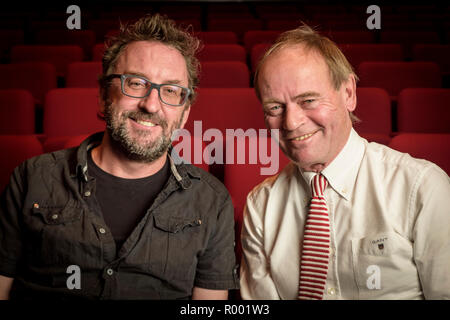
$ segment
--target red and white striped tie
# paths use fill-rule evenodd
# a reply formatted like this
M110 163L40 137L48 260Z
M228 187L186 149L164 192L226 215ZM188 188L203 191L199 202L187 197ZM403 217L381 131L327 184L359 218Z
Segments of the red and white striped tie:
M299 300L322 300L326 282L330 252L330 227L328 211L323 193L327 185L327 180L322 174L316 174L312 181L312 198L308 215L305 226L300 271Z

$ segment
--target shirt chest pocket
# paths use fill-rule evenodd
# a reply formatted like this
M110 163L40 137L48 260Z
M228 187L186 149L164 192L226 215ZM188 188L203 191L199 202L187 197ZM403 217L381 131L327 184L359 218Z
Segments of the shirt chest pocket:
M166 217L162 216L154 216L154 226L151 237L151 250L150 267L151 271L162 275L166 278L187 279L191 278L193 281L197 262L197 255L202 246L202 220L198 217Z
M421 294L420 284L416 267L413 261L413 249L412 242L395 232L385 232L362 238L356 239L352 239L352 258L354 275L358 288L358 299L410 299L419 298Z
M55 207L39 208L33 208L34 226L38 234L37 241L33 243L33 256L44 265L66 264L68 265L76 263L80 260L80 250L79 245L81 241L83 233L81 216L83 212L81 208L71 207L67 206L62 208Z

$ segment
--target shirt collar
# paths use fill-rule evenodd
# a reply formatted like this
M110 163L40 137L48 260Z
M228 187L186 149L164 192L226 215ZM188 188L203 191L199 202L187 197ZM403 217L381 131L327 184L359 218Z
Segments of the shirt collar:
M77 150L75 163L71 164L71 169L72 175L80 177L86 182L90 179L87 168L87 152L101 143L104 132L99 132L90 136L81 143ZM183 160L174 150L170 145L168 152L171 172L177 181L183 189L188 189L192 184L190 177L201 179L201 175L190 166L185 164Z
M355 130L352 127L348 140L341 151L335 159L321 172L327 180L330 187L334 189L338 194L347 200L351 199L351 194L353 194L353 189L359 168L364 155L367 142L357 134ZM299 170L303 178L307 183L309 187L313 178L316 174L315 172L305 172L299 168Z

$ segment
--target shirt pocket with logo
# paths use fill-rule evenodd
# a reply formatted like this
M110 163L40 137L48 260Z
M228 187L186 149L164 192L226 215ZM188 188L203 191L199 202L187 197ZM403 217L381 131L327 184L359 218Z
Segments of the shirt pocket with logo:
M417 270L413 260L413 243L399 234L392 231L377 234L357 239L352 239L352 257L354 277L358 288L358 299L418 299L422 296L419 278Z
M41 206L32 210L32 218L30 221L30 228L33 232L30 246L34 262L42 266L50 266L54 267L59 266L66 267L73 264L83 266L94 257L97 261L101 256L101 251L99 245L97 250L93 244L95 233L83 226L83 209L78 207L71 206L59 207L47 207Z
M151 247L150 268L153 273L161 273L165 279L185 279L194 280L197 262L197 256L202 249L201 228L202 221L198 216L183 217L156 215L154 218L154 226L151 237Z

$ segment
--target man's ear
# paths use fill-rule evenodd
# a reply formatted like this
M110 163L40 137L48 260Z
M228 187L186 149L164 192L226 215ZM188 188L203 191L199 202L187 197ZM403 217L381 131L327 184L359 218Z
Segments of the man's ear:
M353 112L355 110L357 102L356 91L356 82L355 77L352 73L348 78L342 85L343 86L344 102L346 107L349 112Z

